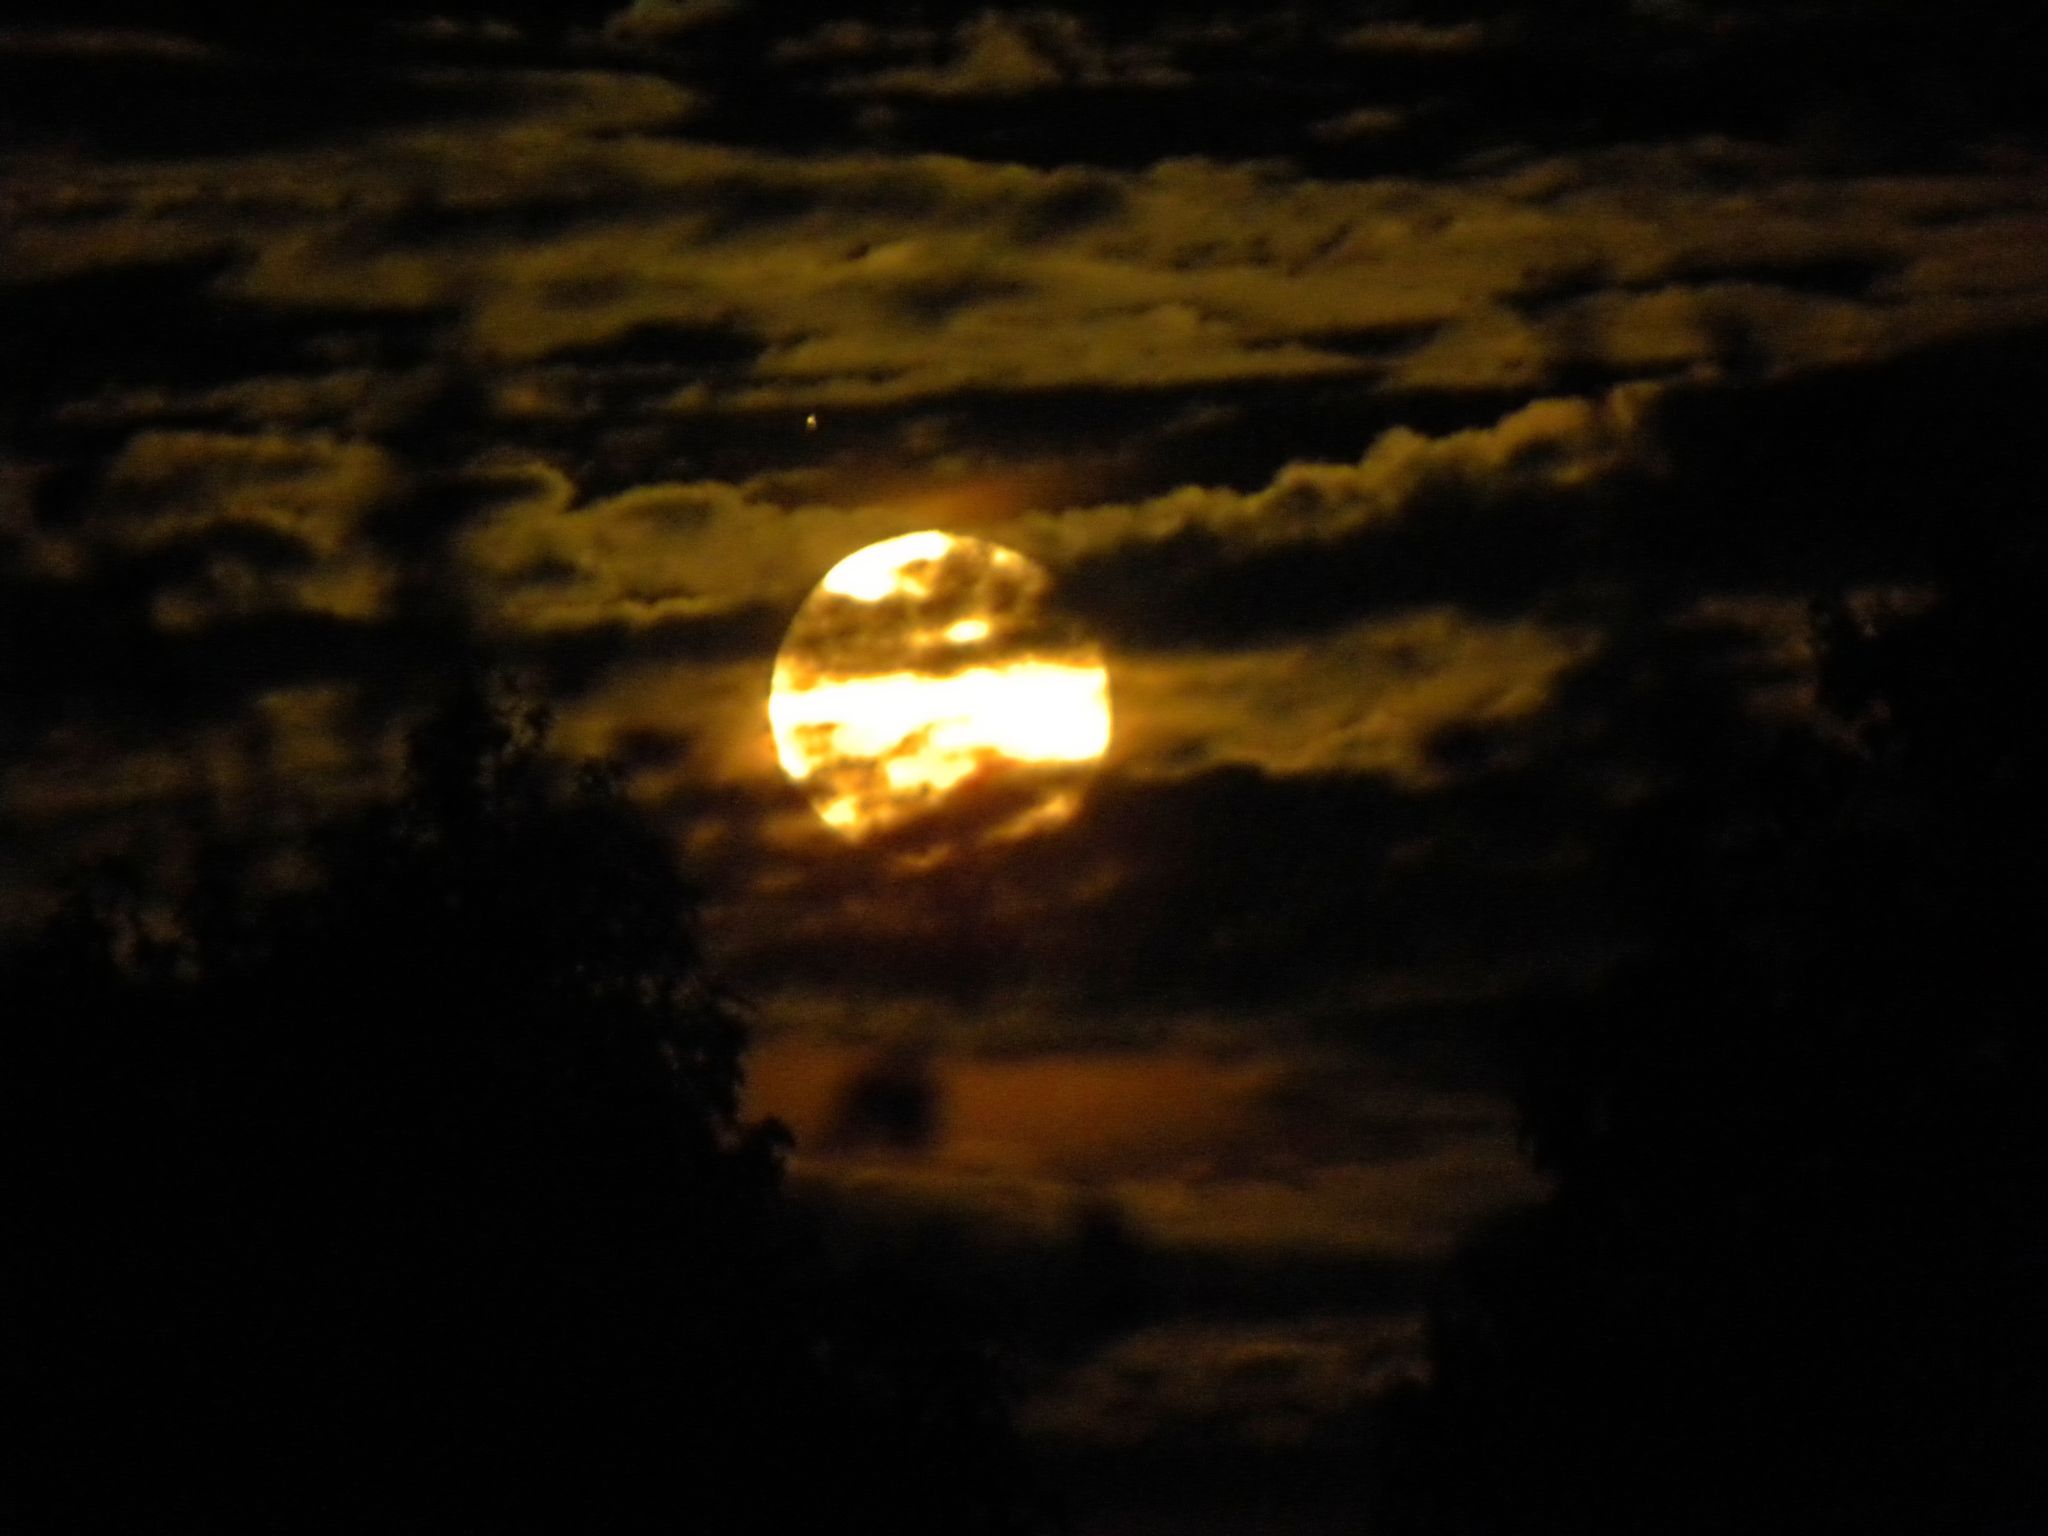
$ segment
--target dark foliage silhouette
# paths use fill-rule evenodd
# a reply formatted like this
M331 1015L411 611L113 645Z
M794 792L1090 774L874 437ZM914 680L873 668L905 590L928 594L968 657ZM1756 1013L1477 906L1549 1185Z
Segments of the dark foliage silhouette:
M936 1533L1015 1531L1031 1523L996 1360L922 1277L880 1264L831 1266L781 1190L781 1131L740 1120L741 1016L708 978L687 920L693 902L665 844L598 769L571 772L541 750L542 720L469 686L415 735L403 798L331 827L260 897L242 860L214 856L178 902L154 907L111 880L7 964L8 1266L26 1286L11 1349L10 1530L790 1530L822 1528Z
M1470 1247L1434 1318L1434 1382L1398 1407L1384 1451L1387 1518L1397 1531L1443 1533L2035 1531L2048 1516L2048 1477L2035 1436L2048 1415L2048 1206L2048 1053L2040 1027L2043 726L2027 702L2037 635L2020 566L1965 578L1931 609L1879 623L1842 602L1818 606L1819 724L1775 737L1746 727L1695 677L1687 704L1668 676L1649 695L1665 702L1639 726L1648 795L1623 826L1611 862L1644 927L1640 950L1595 996L1556 1000L1526 1022L1523 1112L1530 1149L1555 1181L1553 1198Z

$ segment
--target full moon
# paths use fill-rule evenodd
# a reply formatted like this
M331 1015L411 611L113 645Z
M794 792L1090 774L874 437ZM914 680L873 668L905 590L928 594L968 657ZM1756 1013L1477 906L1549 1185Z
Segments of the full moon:
M1098 647L1047 604L1052 581L1042 566L1013 550L978 538L927 530L874 544L845 557L824 576L795 616L777 658L768 710L778 759L829 826L856 839L947 809L967 815L990 836L1011 836L1064 822L1078 808L1082 782L1109 745L1108 675Z

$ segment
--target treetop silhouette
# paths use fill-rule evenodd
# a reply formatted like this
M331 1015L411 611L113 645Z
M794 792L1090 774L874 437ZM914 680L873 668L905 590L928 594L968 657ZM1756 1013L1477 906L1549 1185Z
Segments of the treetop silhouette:
M402 793L315 834L286 888L263 888L244 857L217 850L168 904L114 880L5 962L11 1255L28 1287L14 1376L26 1432L9 1476L12 1529L498 1530L683 1529L783 1532L810 1524L811 1493L830 1488L843 1528L943 1533L1023 1530L1038 1518L1009 1434L1004 1380L988 1344L924 1302L916 1274L836 1271L782 1188L783 1131L740 1117L743 1012L709 975L671 848L602 769L563 766L544 751L545 716L467 682L413 736Z
M2039 1192L2048 1185L2048 1041L2035 1022L2042 991L2044 726L2026 707L2033 608L2017 578L1976 580L1923 609L1878 622L1841 601L1816 606L1819 712L1812 724L1773 733L1709 705L1646 720L1637 744L1661 789L1616 823L1603 861L1638 925L1636 951L1592 992L1549 999L1523 1019L1521 1107L1529 1149L1555 1182L1550 1199L1474 1243L1457 1266L1434 1321L1433 1381L1395 1414L1384 1460L1394 1530L1439 1533L1981 1532L2034 1527L2048 1509L2036 1428L2048 1415L2048 1231Z

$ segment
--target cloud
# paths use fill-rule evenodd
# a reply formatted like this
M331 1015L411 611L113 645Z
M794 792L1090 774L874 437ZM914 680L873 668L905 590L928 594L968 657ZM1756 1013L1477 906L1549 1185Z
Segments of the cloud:
M811 1144L838 1153L880 1148L912 1152L930 1147L939 1131L945 1099L927 1053L913 1047L899 1046L874 1053L837 1086L829 1121L808 1139ZM789 1125L790 1117L779 1105L757 1062L750 1072L752 1100L760 1110Z
M684 35L730 19L743 11L742 0L634 0L607 21L603 30L607 36L624 41L660 41Z
M1502 1137L1488 1145L1474 1141L1423 1157L1376 1165L1322 1167L1286 1180L1232 1180L1202 1185L1130 1183L1118 1187L1136 1231L1161 1246L1222 1252L1271 1251L1300 1254L1337 1253L1418 1260L1443 1258L1479 1222L1536 1194L1513 1139Z
M1991 334L2048 321L2048 294L2036 290L1906 295L1890 300L1881 309L1865 302L1747 282L1662 287L1642 292L1603 292L1549 306L1532 315L1496 305L1445 328L1395 366L1392 382L1415 390L1512 390L1538 388L1561 373L1577 370L1669 376L1690 372L1710 377L1726 372L1781 373L1862 363L1970 333Z
M119 28L58 28L50 29L0 28L0 54L61 57L150 59L185 63L219 61L226 55L212 44L169 33Z
M911 26L885 27L857 17L825 22L810 32L776 41L769 54L774 62L789 65L871 59L877 56L927 50L935 44L938 34L928 28Z
M1297 463L1284 467L1267 487L1248 493L1188 486L1146 503L1024 518L1018 532L1032 550L1061 565L1071 565L1127 547L1159 544L1197 532L1236 553L1289 544L1330 543L1406 515L1414 507L1455 497L1500 505L1534 492L1590 486L1626 468L1655 462L1649 418L1660 393L1653 385L1627 385L1592 399L1577 397L1537 400L1502 417L1497 424L1434 437L1402 426L1382 434L1355 464Z
M898 845L845 849L796 799L786 825L759 807L778 803L771 779L758 783L756 810L735 807L703 866L727 896L712 917L716 943L746 987L805 1032L870 1040L903 1033L990 1050L1041 1050L1053 1045L1176 1041L1239 1050L1320 1032L1370 1042L1364 1022L1430 1003L1468 1008L1546 977L1576 977L1602 953L1570 855L1588 809L1561 796L1540 828L1515 822L1518 801L1495 785L1443 786L1421 795L1370 777L1269 777L1237 766L1180 778L1101 777L1069 826L974 858L904 859Z
M1388 107L1366 106L1348 110L1319 121L1312 130L1318 139L1334 142L1342 142L1373 139L1399 132L1409 120L1408 115L1400 110Z
M1433 745L1454 730L1503 726L1541 712L1559 678L1591 652L1595 639L1531 622L1496 624L1437 608L1366 622L1314 641L1268 648L1126 656L1115 671L1119 759L1133 771L1194 772L1230 764L1249 765L1274 775L1328 773L1383 774L1414 788L1428 787L1444 774Z
M1275 550L1334 544L1450 506L1506 507L1529 495L1590 490L1616 474L1655 465L1655 387L1630 385L1596 398L1541 399L1493 424L1433 437L1406 427L1387 431L1353 464L1296 463L1255 492L1189 485L1140 503L1018 512L996 497L886 497L862 506L783 505L773 481L750 487L715 481L644 486L579 506L572 481L546 463L508 461L492 471L505 490L463 533L458 546L476 579L483 613L502 632L546 633L620 623L636 628L725 615L766 603L788 610L841 558L864 545L970 515L976 533L1017 547L1076 578L1122 563L1121 583L1143 581L1142 564L1199 535L1216 565ZM1269 655L1246 664L1273 677L1286 661Z
M940 63L904 65L836 83L833 89L848 93L956 98L1012 97L1064 87L1104 85L1162 87L1187 83L1188 76L1170 66L1158 51L1140 46L1111 49L1099 41L1086 21L1072 13L1046 10L1016 11L987 10L960 25L950 39L950 55ZM855 34L843 30L819 39L820 43L852 44ZM843 55L844 47L828 50Z
M358 621L381 617L395 576L362 535L367 518L398 495L404 482L390 455L375 445L320 436L144 431L129 439L107 468L87 519L69 528L36 528L25 542L30 565L74 583L116 567L156 573L150 616L158 631L190 631L260 614L295 613Z
M472 122L386 130L351 144L182 164L177 171L30 162L17 179L20 217L1 238L14 271L44 278L138 260L221 260L220 296L273 310L439 314L442 361L481 374L506 415L522 400L574 419L574 400L616 387L653 421L906 407L977 395L1097 387L1153 392L1281 380L1352 379L1394 390L1550 390L1586 374L1667 377L1741 357L1775 372L1872 359L1937 339L1994 331L2042 313L2048 298L2039 178L1984 170L1906 176L1819 175L1786 153L1716 140L1561 155L1463 179L1306 180L1277 165L1170 159L1137 171L1047 170L939 155L866 152L796 155L676 137L701 98L667 81L621 74L436 71L446 89L489 90L501 108ZM731 340L714 367L684 343L710 334ZM975 36L1010 37L1016 23L989 12ZM1862 274L1818 292L1810 273Z
M847 1150L835 1133L849 1098L874 1076L915 1080L928 1103L931 1131L914 1145L937 1163L957 1169L1084 1182L1119 1176L1196 1176L1251 1145L1263 1104L1289 1068L1284 1059L1221 1060L1180 1053L1094 1051L984 1057L956 1050L940 1055L900 1045L872 1053L860 1047L823 1044L801 1033L764 1041L752 1059L750 1103L790 1124L804 1149Z
M1117 1448L1200 1445L1181 1475L1220 1456L1241 1457L1247 1447L1268 1452L1299 1445L1318 1433L1358 1429L1345 1421L1393 1383L1419 1375L1427 1358L1419 1318L1413 1315L1339 1315L1257 1321L1187 1320L1149 1326L1109 1343L1037 1394L1024 1410L1024 1423L1035 1437L1062 1447Z
M636 628L725 615L766 601L794 610L796 601L842 556L886 536L913 531L903 513L884 507L785 507L751 497L745 488L718 482L647 486L578 507L572 482L551 466L537 464L501 471L518 488L463 533L459 550L480 584L484 615L500 631L539 633L621 623Z
M292 820L362 794L389 770L391 741L358 739L352 728L353 686L347 681L285 685L252 691L235 719L210 723L187 734L146 743L128 739L134 732L70 728L34 761L13 763L0 783L0 806L28 823L79 822L137 812L142 826L168 804L204 808L213 815L231 818L265 812Z
M1469 1132L1422 1155L1368 1164L1331 1164L1293 1170L1286 1178L1194 1178L1161 1174L1075 1179L957 1163L945 1157L851 1152L800 1159L801 1180L904 1222L944 1215L994 1234L1046 1243L1063 1235L1078 1201L1090 1197L1112 1201L1138 1243L1168 1254L1226 1256L1273 1265L1302 1260L1415 1266L1442 1259L1476 1224L1539 1193L1510 1135Z
M1488 44L1489 33L1485 24L1476 20L1444 25L1410 20L1384 20L1364 24L1343 33L1339 39L1339 46L1359 53L1417 56L1463 55L1476 51Z
M1051 88L1067 83L1077 68L1085 71L1092 62L1084 28L1075 17L1055 17L1050 25L1033 25L1014 17L991 11L962 26L955 39L955 56L941 66L909 66L885 71L859 81L853 88L870 92L951 96L1010 96Z
M130 439L110 467L104 481L109 519L124 540L149 548L233 527L263 531L298 545L317 558L338 555L351 540L368 512L395 493L398 475L390 455L375 445L321 438L147 430Z

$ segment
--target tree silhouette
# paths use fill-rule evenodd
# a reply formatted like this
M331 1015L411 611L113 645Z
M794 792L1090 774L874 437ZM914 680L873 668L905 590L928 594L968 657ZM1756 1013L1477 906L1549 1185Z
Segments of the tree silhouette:
M22 1431L9 1448L10 1530L487 1530L692 1529L775 1532L820 1525L808 1506L827 1489L839 1528L941 1533L1023 1530L1035 1519L1008 1430L1003 1383L990 1351L913 1273L834 1270L781 1189L782 1131L740 1119L741 1011L710 979L689 921L694 902L665 842L599 768L567 769L543 751L544 718L467 684L413 736L403 795L333 824L264 882L245 859L215 850L179 899L151 905L133 881L107 880L6 965L9 1254L28 1295L8 1357Z
M2037 1021L2041 995L2043 727L2025 700L2035 627L2018 579L1981 575L1926 612L1877 624L1838 601L1815 610L1821 706L1817 724L1769 738L1699 705L1667 711L1643 733L1669 772L1619 829L1609 864L1644 926L1637 952L1593 995L1555 999L1525 1021L1522 1109L1532 1155L1555 1181L1551 1199L1474 1243L1457 1266L1434 1321L1432 1383L1398 1407L1384 1447L1388 1524L1403 1532L2019 1531L2048 1517L2048 1478L2035 1437L2048 1412L2048 1205L2048 1056Z

